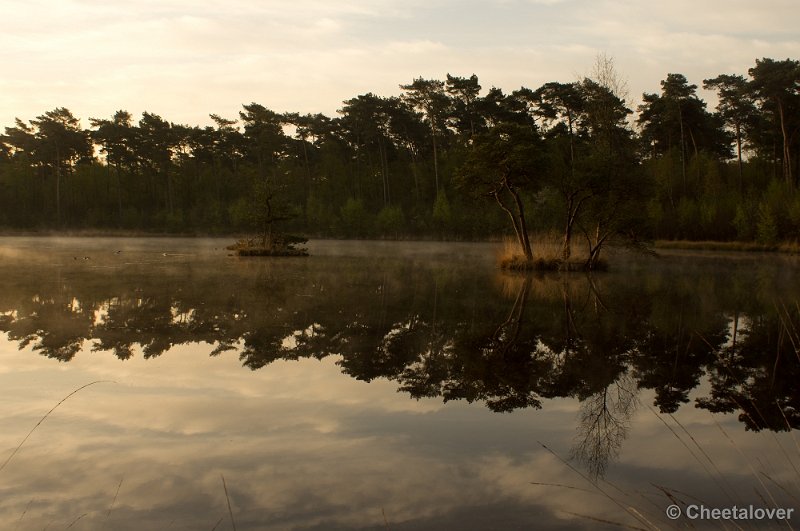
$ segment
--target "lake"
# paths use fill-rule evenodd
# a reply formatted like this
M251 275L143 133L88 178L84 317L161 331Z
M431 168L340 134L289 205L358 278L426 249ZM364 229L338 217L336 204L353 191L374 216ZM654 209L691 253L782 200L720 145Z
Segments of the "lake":
M702 508L800 509L800 305L800 259L786 256L673 252L657 258L617 253L608 273L516 276L496 270L494 244L310 241L308 258L241 258L229 256L223 239L0 238L0 419L0 526L4 529L408 529L559 529L786 528L800 519L728 522L690 517ZM672 504L683 513L674 521L665 513Z

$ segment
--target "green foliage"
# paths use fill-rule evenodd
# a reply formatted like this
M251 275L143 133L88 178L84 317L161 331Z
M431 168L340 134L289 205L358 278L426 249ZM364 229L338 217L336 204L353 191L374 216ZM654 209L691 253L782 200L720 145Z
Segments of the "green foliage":
M236 200L229 208L229 215L233 229L240 231L250 229L252 225L251 219L249 199L242 197Z
M363 201L360 199L349 198L342 208L340 213L342 226L345 236L352 237L366 237L370 232L370 221L369 216L364 207Z
M751 201L743 201L737 205L735 216L733 220L733 224L736 230L738 239L745 241L754 241L756 234L756 215L758 207Z
M317 194L313 193L308 198L306 209L306 214L309 226L314 228L323 234L328 235L332 235L339 221L333 209L331 202L323 199Z
M707 199L701 201L698 205L700 228L703 231L707 233L713 233L716 226L718 215L718 210L716 201Z
M401 235L406 225L404 216L402 210L399 206L392 206L390 205L383 208L377 215L376 222L377 227L380 233L385 236L397 237Z
M704 80L704 87L718 91L719 105L712 113L683 74L668 73L657 94L645 94L637 118L641 134L636 136L629 125L630 110L614 89L619 86L608 69L596 77L568 83L549 82L534 90L525 87L508 94L495 87L483 92L477 76L447 75L446 81L419 78L402 87L403 97L383 97L368 92L346 100L334 119L319 114L277 113L255 102L243 106L236 120L210 115L214 126L194 127L177 124L148 111L137 119L123 109L106 118L89 118L89 131L66 108L57 108L29 120L16 119L0 138L0 227L20 229L86 228L218 233L251 230L269 234L273 223L292 230L331 236L406 236L474 238L555 230L591 239L635 240L652 236L664 238L775 240L800 238L800 169L798 61L758 59L747 77L727 74ZM747 156L739 163L740 144Z
M772 208L768 202L763 202L759 205L756 220L756 241L763 244L770 245L776 243L779 235L778 228L778 222Z
M795 193L793 199L788 203L787 210L788 217L790 224L790 229L786 235L787 238L790 238L795 240L800 239L800 194Z
M440 191L437 195L436 200L433 207L432 216L433 223L439 230L446 231L451 229L453 220L450 204L444 191Z

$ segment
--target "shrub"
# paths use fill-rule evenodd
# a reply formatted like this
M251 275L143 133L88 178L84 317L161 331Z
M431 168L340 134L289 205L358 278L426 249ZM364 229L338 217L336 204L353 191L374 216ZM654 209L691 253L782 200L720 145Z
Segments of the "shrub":
M392 206L390 205L383 208L378 214L376 222L379 230L382 235L390 235L396 237L398 237L405 224L405 220L402 210L399 206Z
M769 203L763 202L759 205L757 216L756 238L759 243L770 245L774 244L778 238L778 225L776 217Z
M368 235L369 231L369 225L368 214L365 209L362 200L358 199L349 198L346 203L341 209L341 218L342 226L347 236L355 236L362 237Z

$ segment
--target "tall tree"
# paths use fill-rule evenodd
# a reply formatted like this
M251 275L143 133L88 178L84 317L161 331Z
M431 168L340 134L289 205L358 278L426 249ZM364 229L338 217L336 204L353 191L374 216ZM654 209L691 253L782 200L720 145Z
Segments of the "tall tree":
M564 123L567 129L570 149L570 167L574 166L575 158L575 130L577 117L582 112L583 100L578 83L563 83L551 82L544 85L535 91L533 96L539 102L536 111L539 116L552 123Z
M506 95L502 90L493 86L484 97L477 99L476 108L485 128L490 128L503 123L512 123L522 126L529 127L536 130L535 111L538 101L531 89L523 88Z
M437 197L440 189L439 158L438 159L439 144L438 139L446 130L445 122L450 104L450 100L444 92L444 82L437 80L427 80L420 77L416 79L410 84L399 86L406 91L404 98L414 107L424 113L425 119L430 129L433 151L435 186Z
M66 108L61 107L47 112L31 122L36 129L34 136L36 141L34 148L37 157L42 163L51 168L55 177L56 191L56 219L59 226L62 222L62 214L61 189L63 174L71 171L73 165L81 159L91 157L92 151L88 133L80 128L79 120Z
M91 133L92 140L101 146L101 151L105 156L107 165L114 168L117 184L117 199L118 215L121 220L122 212L122 168L130 169L135 165L136 155L134 151L136 130L133 125L131 113L119 109L110 120L104 119L90 118L90 124L94 129Z
M301 146L303 165L305 173L305 195L307 196L311 184L312 176L310 159L309 155L310 147L321 133L322 125L328 118L321 114L314 115L310 114L301 115L298 113L286 113L283 118L287 123L295 127L295 137L299 142Z
M586 182L589 191L583 212L578 221L588 244L587 269L593 269L598 265L601 251L606 243L613 237L638 246L646 229L645 203L650 193L649 184L639 170L634 136L627 119L632 112L610 88L586 78L580 85L585 111L581 117L581 125L586 139L583 143L583 151L578 171Z
M240 112L240 117L244 126L244 136L246 140L249 158L256 162L257 174L249 194L250 208L250 215L253 222L261 231L263 247L271 247L273 243L273 229L276 222L284 221L292 217L288 205L282 196L283 186L278 180L278 164L286 153L287 138L283 131L284 117L257 103L242 106L245 110Z
M15 156L25 154L32 156L36 145L35 132L33 128L16 117L14 127L5 127L5 134L0 140L7 148L10 155Z
M239 163L245 155L245 143L244 138L237 125L239 120L227 119L215 114L209 114L210 118L214 121L215 125L214 140L214 148L215 158L218 166L227 168L235 174Z
M741 194L743 186L742 178L743 172L743 160L742 155L743 141L746 127L751 124L756 112L755 105L746 79L740 75L730 75L722 74L714 78L703 80L704 89L713 89L717 91L719 99L717 111L727 126L732 128L735 135L738 176L738 187Z
M275 165L285 149L286 138L282 126L283 118L277 113L257 103L252 103L248 105L243 105L244 111L240 111L240 117L244 127L244 134L247 144L247 153L250 159L256 162L260 178L266 178L269 170L274 171Z
M523 194L531 192L542 186L543 181L545 158L543 154L542 142L538 134L530 128L512 123L504 123L476 136L473 141L473 147L458 174L459 186L474 195L492 198L509 217L521 250L528 261L533 260L533 253L528 232L528 225Z
M34 171L41 165L34 159L34 152L36 141L33 127L16 118L14 127L6 127L4 136L0 136L0 144L3 152L7 154L10 164L0 166L0 178L4 184L10 188L12 180L16 182L17 194L12 194L10 190L4 189L1 198L5 204L5 218L24 225L31 225L34 220L44 218L45 211L42 186L32 180ZM34 215L35 205L39 206L41 211ZM15 196L21 196L25 194L27 201ZM15 173L20 176L13 179Z
M171 124L159 115L145 111L138 123L139 134L137 138L138 143L137 152L140 162L149 175L152 191L157 197L159 190L159 181L163 181L164 187L164 204L169 215L174 213L174 194L172 178L172 159L176 144L175 137Z
M777 117L776 121L780 129L782 138L782 173L787 184L795 185L791 148L792 139L796 136L800 123L797 116L800 111L800 61L788 59L780 61L767 58L756 60L756 66L747 71L752 78L751 86L756 96L762 102L762 110Z
M382 190L382 202L384 207L391 203L391 189L389 177L389 151L392 146L389 134L389 126L390 115L387 109L394 103L390 100L369 93L345 101L343 107L338 111L342 115L341 122L345 131L358 154L365 153L367 157L367 163L371 174L379 174L381 178ZM378 171L374 171L374 161L372 157L377 150Z
M552 154L561 159L559 166L566 166L566 171L552 172L552 181L564 200L566 215L562 246L562 259L566 261L571 257L571 243L574 225L585 201L592 196L591 183L583 172L578 171L576 164L576 156L579 119L584 112L585 103L580 84L576 83L565 84L553 82L544 85L530 95L536 103L534 112L549 128L547 135ZM560 145L566 145L568 149L561 150ZM562 151L566 151L566 156L558 156Z
M421 206L422 191L421 193L419 164L422 147L426 141L426 127L423 121L422 114L417 111L405 100L392 98L393 104L386 107L389 115L389 125L394 144L407 158L413 180L413 201L415 205Z
M481 88L477 75L473 74L468 78L452 76L448 73L446 79L446 91L452 99L452 116L455 128L463 137L471 138L475 135L476 130L479 126L478 122L480 118L476 109L476 104Z
M666 79L661 81L662 91L660 95L644 93L643 104L639 106L639 117L637 121L641 128L641 140L658 155L666 154L677 147L680 158L683 193L687 193L687 172L688 156L691 151L695 157L702 151L724 158L731 157L729 138L722 130L722 122L710 114L706 109L706 103L696 96L697 85L689 84L684 75L670 73Z

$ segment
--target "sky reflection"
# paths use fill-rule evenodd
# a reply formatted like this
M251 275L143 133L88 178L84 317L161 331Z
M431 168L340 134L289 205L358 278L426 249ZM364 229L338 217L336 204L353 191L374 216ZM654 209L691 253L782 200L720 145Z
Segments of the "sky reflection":
M102 379L63 402L34 432L0 474L0 527L26 529L197 529L231 529L222 479L224 475L238 529L386 529L514 529L598 529L598 519L640 527L644 525L617 505L632 506L663 529L675 527L662 513L672 495L721 507L736 503L763 506L762 496L778 506L792 507L800 491L796 432L747 431L738 411L716 415L695 405L722 388L703 371L674 409L660 407L656 397L683 384L680 378L663 383L654 379L663 366L639 361L637 351L674 322L669 309L651 309L644 334L640 331L643 300L627 295L611 274L598 279L597 288L610 309L626 308L623 326L596 313L583 283L564 285L537 280L531 285L529 314L512 309L521 281L493 281L490 259L456 269L437 269L441 255L418 246L402 259L388 260L393 250L377 245L377 270L340 282L308 261L290 273L326 289L309 301L301 289L273 292L287 271L251 262L219 262L206 254L193 262L186 282L187 264L175 257L154 280L136 266L119 266L115 276L89 276L69 265L37 267L34 281L19 272L5 274L11 282L1 302L32 323L29 284L58 308L91 308L133 291L173 315L153 294L161 290L177 304L207 317L220 314L219 295L200 289L218 282L217 269L230 277L226 289L283 300L280 315L243 297L236 302L259 327L242 326L246 334L268 328L277 340L309 323L323 323L324 352L279 349L247 353L244 341L212 357L216 342L182 341L184 328L167 337L165 351L147 359L137 344L128 359L118 359L111 350L93 351L98 339L79 339L77 353L67 362L46 357L34 341L23 345L4 336L0 342L0 459L5 460L48 410L77 387ZM518 407L501 414L491 411L483 399L469 400L473 388L499 397L491 385L529 385L512 374L505 380L494 371L536 342L546 342L550 355L562 342L568 348L537 388L541 409ZM625 426L594 484L590 466L575 457L579 441L587 435L584 418L597 404L614 405L618 386L633 396L633 406L614 411ZM682 298L682 264L647 280L649 293L666 293L688 305L696 328L729 331L728 321L717 314L714 282L698 292L694 303ZM495 330L510 315L523 315L520 343L489 341L478 332ZM555 333L565 301L585 342L566 342ZM452 400L413 391L430 389L419 382L447 368L441 384ZM401 273L414 272L416 297L396 288L394 262L402 262ZM404 350L386 339L401 322L415 323ZM338 248L327 255L342 260L376 260L363 249ZM331 290L343 317L313 314ZM437 288L436 326L429 326L432 287ZM383 301L376 311L360 311L357 302ZM693 356L703 356L702 343L681 344ZM633 352L619 375L613 357ZM727 332L705 335L731 348ZM734 357L755 356L745 350L723 350ZM463 357L474 343L483 357ZM484 278L483 285L461 283L461 278ZM488 348L507 348L504 359ZM456 246L465 256L469 264L469 246ZM758 282L771 283L776 277L763 274ZM138 335L132 327L114 333ZM726 278L735 293L738 279ZM142 256L161 255L149 247ZM640 385L646 376L655 388ZM674 353L663 360L671 368Z
M81 356L66 366L3 343L1 353L6 371L0 377L3 397L0 416L5 419L0 445L10 450L50 407L79 384L113 376L117 382L93 385L63 403L34 433L2 473L1 520L10 524L22 518L23 528L64 527L85 514L72 528L91 529L110 525L116 529L165 527L184 529L211 528L221 518L228 523L221 474L226 477L237 526L244 529L381 528L384 512L392 528L405 529L474 524L477 530L502 522L515 526L594 528L596 523L569 513L627 522L631 519L559 459L540 447L540 440L565 460L574 441L579 402L569 399L550 400L541 411L525 410L499 416L476 404L442 403L434 399L412 400L397 393L391 382L380 380L368 384L343 376L334 359L277 362L261 372L244 371L233 354L211 358L191 345L179 347L157 360L132 359L123 362L108 356ZM637 412L619 461L612 465L607 481L632 492L647 492L646 499L666 507L665 499L651 483L694 493L710 503L726 501L716 470L706 473L647 406ZM743 433L731 416L717 420L736 441L734 448L708 420L710 413L686 407L677 415L681 423L711 456L728 489L744 501L756 502L750 489L757 481L742 463L742 453L776 482L797 488L797 477L776 450L777 440L790 452L791 437ZM590 492L567 489L554 484L577 486ZM120 482L119 497L108 513Z

